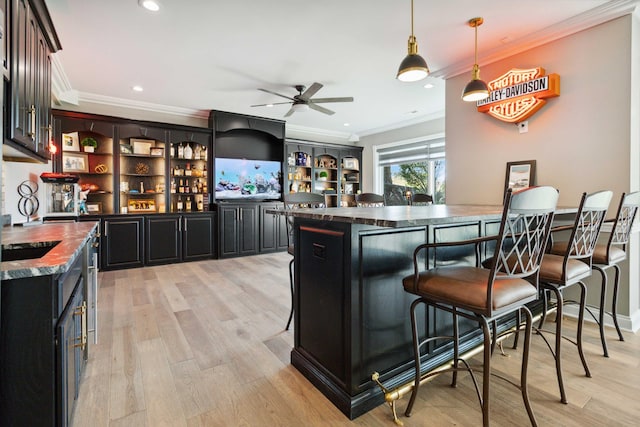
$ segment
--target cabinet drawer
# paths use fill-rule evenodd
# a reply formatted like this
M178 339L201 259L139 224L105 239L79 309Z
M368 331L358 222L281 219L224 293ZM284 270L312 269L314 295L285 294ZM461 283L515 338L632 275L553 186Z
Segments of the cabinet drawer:
M72 293L82 274L82 256L78 256L68 271L59 277L57 281L57 296L55 310L55 317L58 318L66 306Z

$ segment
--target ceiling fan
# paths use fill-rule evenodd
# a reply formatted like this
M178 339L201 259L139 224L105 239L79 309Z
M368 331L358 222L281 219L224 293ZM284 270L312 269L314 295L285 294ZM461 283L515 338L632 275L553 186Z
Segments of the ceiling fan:
M305 111L310 108L328 115L334 114L335 112L317 104L322 103L345 102L353 102L354 98L350 97L318 98L312 98L323 86L322 84L315 82L308 89L303 85L297 85L293 87L300 93L292 97L284 95L265 89L259 88L258 90L288 99L291 101L276 103L252 105L250 107L270 106L284 104L293 104L284 117L288 117L297 111Z

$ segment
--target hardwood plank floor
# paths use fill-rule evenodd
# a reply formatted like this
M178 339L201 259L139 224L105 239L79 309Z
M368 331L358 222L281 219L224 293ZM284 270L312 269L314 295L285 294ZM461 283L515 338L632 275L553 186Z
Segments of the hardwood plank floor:
M353 421L348 420L289 363L289 355L293 342L293 330L284 331L290 307L288 270L289 254L278 253L223 260L214 260L100 273L99 308L99 344L90 346L90 358L85 372L73 421L74 427L95 426L183 426L188 427L243 426L394 426L388 406L383 404ZM594 378L586 378L574 347L565 344L563 359L569 405L561 404L552 359L542 340L534 336L530 362L529 384L533 407L540 426L634 426L640 424L640 405L636 402L640 391L640 336L625 332L626 342L615 341L613 331L609 330L610 358L603 358L596 327L587 323L584 340L586 355ZM481 415L474 391L467 375L461 375L457 389L449 387L450 375L441 375L423 387L410 419L402 415L409 396L398 401L398 412L405 426L473 426L481 424ZM492 380L491 422L495 426L529 425L518 390L495 376ZM496 354L492 360L493 370L511 379L518 379L521 353L504 347L510 358ZM575 327L575 322L567 318L565 328Z

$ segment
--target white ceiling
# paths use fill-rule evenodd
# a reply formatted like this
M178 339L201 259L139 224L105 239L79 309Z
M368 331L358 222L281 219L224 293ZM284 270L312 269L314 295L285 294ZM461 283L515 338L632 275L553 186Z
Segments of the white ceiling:
M403 84L395 79L398 65L407 53L407 40L410 33L410 0L161 0L162 10L154 14L141 8L136 0L45 0L64 49L54 57L54 90L59 100L83 103L89 101L117 105L131 103L143 109L188 112L203 114L212 109L282 119L290 106L249 107L254 104L286 101L257 89L262 88L292 96L296 84L310 85L314 82L325 84L315 97L354 96L354 103L321 104L335 111L332 117L312 110L287 117L287 126L352 137L444 115L444 78L470 72L473 62L474 31L466 23L471 17L481 16L485 20L478 33L479 66L627 13L637 4L638 0L443 0L439 1L415 0L415 32L419 45L419 52L427 61L432 73L425 81ZM142 93L131 91L134 85L144 86ZM431 89L422 88L427 81L435 86Z

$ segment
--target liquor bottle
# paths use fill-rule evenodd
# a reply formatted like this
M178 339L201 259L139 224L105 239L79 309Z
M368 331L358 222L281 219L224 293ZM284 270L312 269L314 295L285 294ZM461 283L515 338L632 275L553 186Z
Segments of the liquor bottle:
M179 144L178 149L178 158L182 159L183 157L184 159L184 148L183 144Z
M183 203L181 198L179 195L177 203L177 209L180 213L183 209Z
M184 149L184 158L187 159L191 160L192 159L193 151L189 143L186 143L186 145Z
M184 186L183 179L180 179L179 184L179 190L178 188L179 193L184 193Z
M195 145L194 150L194 159L196 160L200 160L201 158L201 145L199 144L193 144Z
M203 177L205 177L206 179L207 175L207 169L206 162L203 167Z
M171 183L171 193L175 194L176 192L176 183L177 182L173 181Z
M174 145L172 144L170 144L170 158L174 158L175 154Z
M190 163L187 163L186 166L185 172L185 176L191 176L192 174Z
M185 181L184 193L189 193L190 191L190 186L189 181L187 178Z
M190 197L187 197L185 205L185 209L187 212L191 211L191 201Z
M199 197L197 201L197 210L199 211L203 211L203 198L201 197Z

